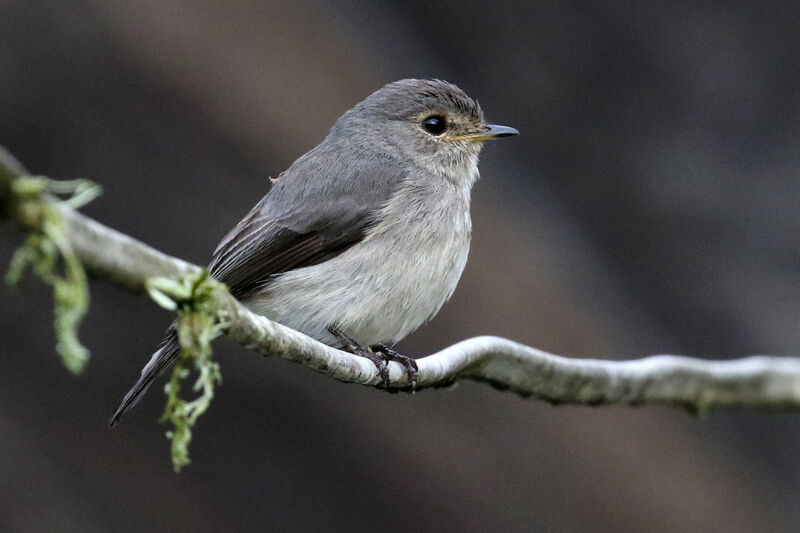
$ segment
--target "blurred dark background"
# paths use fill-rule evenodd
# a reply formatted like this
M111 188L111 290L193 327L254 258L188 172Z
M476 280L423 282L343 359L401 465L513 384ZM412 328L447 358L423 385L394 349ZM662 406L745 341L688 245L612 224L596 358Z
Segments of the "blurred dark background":
M267 191L268 180L321 140L339 114L384 84L403 77L436 77L452 81L480 100L489 119L519 128L522 136L486 147L473 203L474 237L470 260L456 295L433 322L399 345L404 354L427 354L475 334L494 334L574 357L631 358L656 353L680 353L712 358L800 353L800 148L800 5L796 2L405 2L218 2L162 1L78 2L13 0L0 3L0 140L34 172L57 178L87 177L101 182L106 193L85 212L168 253L204 264L219 239ZM149 301L99 281L92 284L92 307L81 334L94 356L84 376L70 376L54 354L50 292L31 277L20 292L2 288L0 380L0 531L442 530L575 531L796 531L800 515L800 419L792 413L729 411L699 419L668 408L556 408L468 382L449 390L399 396L341 383L282 360L256 357L225 339L216 344L225 382L194 434L191 466L175 476L163 427L156 422L164 403L159 386L112 432L106 420L147 359L171 316ZM7 225L0 227L0 257L7 261L22 235Z

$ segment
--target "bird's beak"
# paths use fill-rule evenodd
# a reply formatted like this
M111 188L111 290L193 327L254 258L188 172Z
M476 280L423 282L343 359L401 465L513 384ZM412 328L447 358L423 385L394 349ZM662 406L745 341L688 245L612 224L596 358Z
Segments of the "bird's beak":
M486 125L482 131L472 134L467 135L467 139L474 141L480 141L517 135L520 133L517 129L511 127L499 125L489 125Z

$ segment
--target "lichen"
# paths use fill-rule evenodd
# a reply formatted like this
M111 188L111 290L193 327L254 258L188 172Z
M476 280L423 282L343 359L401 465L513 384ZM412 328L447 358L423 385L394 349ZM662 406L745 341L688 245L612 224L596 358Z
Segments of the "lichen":
M56 349L66 367L73 373L80 373L85 367L90 354L78 339L78 329L88 310L89 300L88 282L83 268L67 239L65 223L54 205L46 200L46 193L71 195L65 202L73 208L79 208L97 197L101 191L100 187L88 180L57 181L42 177L17 177L11 183L11 203L21 221L29 230L29 235L12 257L6 279L6 283L13 286L19 286L25 269L29 267L43 281L53 287L54 301L54 325L57 342Z
M173 427L166 435L170 439L173 467L177 472L190 463L188 448L192 438L192 429L199 417L207 410L214 395L214 387L222 382L218 363L212 360L211 341L222 333L227 326L224 315L218 308L215 293L226 288L209 276L207 269L197 274L189 274L177 282L163 278L149 279L146 285L148 293L161 306L178 312L176 327L181 348L181 354L165 387L167 402L161 421L171 423ZM193 369L198 377L191 388L197 394L191 401L181 397L181 385L192 373Z

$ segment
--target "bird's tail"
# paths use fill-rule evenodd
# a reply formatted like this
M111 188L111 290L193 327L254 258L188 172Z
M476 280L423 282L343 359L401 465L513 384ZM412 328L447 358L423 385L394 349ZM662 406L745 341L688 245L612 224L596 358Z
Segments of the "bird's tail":
M166 333L165 337L158 349L153 355L150 360L142 370L140 378L128 392L115 412L109 420L109 427L113 426L120 421L127 411L136 405L141 398L146 392L154 379L160 375L164 370L170 366L179 354L181 349L177 337L177 332L174 326L170 326Z

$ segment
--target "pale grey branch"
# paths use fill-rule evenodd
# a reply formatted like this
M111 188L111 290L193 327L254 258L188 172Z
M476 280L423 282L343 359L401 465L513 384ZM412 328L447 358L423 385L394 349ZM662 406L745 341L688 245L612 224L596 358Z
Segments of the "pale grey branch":
M127 235L112 229L74 210L62 202L53 201L67 225L70 244L88 272L95 277L109 280L136 291L143 291L145 282L148 278L159 277L177 279L186 274L199 271L200 267L163 253Z
M501 338L485 336L465 340L432 355L418 359L419 369L418 389L448 385L463 378L486 382L503 389L561 404L674 404L701 411L722 406L800 407L800 358L759 356L727 361L714 361L664 355L626 361L569 358L554 355ZM152 277L179 278L185 274L198 271L199 267L165 254L76 212L61 202L53 199L67 224L70 244L89 272L134 290L143 290L145 281ZM226 293L217 302L231 320L226 332L244 346L267 355L274 355L303 364L343 382L375 385L379 383L378 373L371 362L324 345L304 335L251 312ZM400 365L390 362L391 389L404 389L410 385Z

